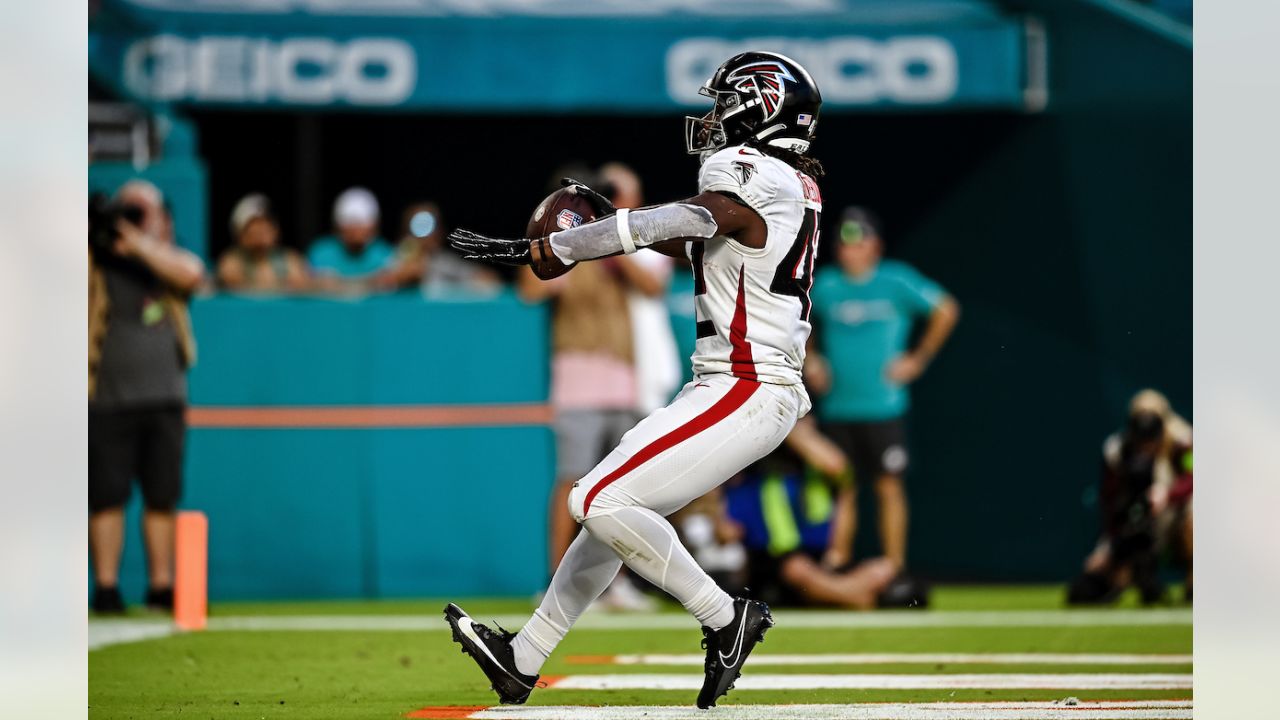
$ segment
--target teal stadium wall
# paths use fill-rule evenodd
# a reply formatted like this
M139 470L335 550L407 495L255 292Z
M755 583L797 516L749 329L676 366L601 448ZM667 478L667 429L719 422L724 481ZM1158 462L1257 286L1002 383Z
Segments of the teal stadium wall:
M552 481L553 444L546 425L481 425L458 427L380 428L192 428L189 432L183 507L205 511L210 521L209 587L211 599L433 596L448 594L518 595L532 592L545 581L545 508ZM546 400L548 367L544 309L506 296L489 300L425 300L409 294L356 301L222 297L196 299L192 312L200 343L200 360L190 377L190 401L195 408L308 406L313 407L542 405ZM127 593L144 586L145 574L134 498L122 583Z
M1185 417L1192 418L1192 113L1190 33L1147 13L1133 15L1131 4L1094 1L1028 0L1004 4L1042 18L1049 37L1050 104L1044 113L1022 118L1009 135L938 202L899 243L899 252L959 296L964 313L954 339L915 389L910 490L913 499L910 554L914 568L935 578L1058 581L1076 573L1099 532L1095 501L1102 440L1121 425L1130 395L1144 387L1160 388Z

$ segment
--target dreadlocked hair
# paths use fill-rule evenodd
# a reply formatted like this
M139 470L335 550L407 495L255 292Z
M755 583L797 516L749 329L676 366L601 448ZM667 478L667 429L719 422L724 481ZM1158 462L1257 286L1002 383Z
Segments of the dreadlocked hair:
M789 150L766 144L754 144L754 148L763 154L780 160L815 179L823 178L825 171L821 163L815 158Z

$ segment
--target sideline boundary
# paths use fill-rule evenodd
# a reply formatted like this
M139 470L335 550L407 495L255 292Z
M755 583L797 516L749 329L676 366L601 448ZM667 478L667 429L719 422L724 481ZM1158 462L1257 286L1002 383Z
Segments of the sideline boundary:
M1193 663L1193 655L1159 654L1056 653L840 653L784 654L757 653L752 656L752 666L911 664L945 664L1054 665L1189 665ZM705 660L703 654L663 654L580 656L570 656L565 659L570 664L587 665L702 666Z
M1152 673L1074 673L1062 674L993 673L989 674L747 674L736 681L737 691L768 690L813 690L846 689L894 690L985 689L1014 690L1037 689L1086 690L1114 689L1137 690L1176 690L1192 688L1192 674ZM702 674L590 674L544 678L550 690L699 690L705 680Z
M712 715L721 720L1189 720L1194 716L1190 700L1153 701L1115 701L1066 703L1060 702L889 703L776 705L723 705L709 711L686 706L511 706L484 708L476 707L441 707L425 708L409 713L405 717L426 720L444 720L462 718L481 720L631 720L642 717L648 720L704 720Z
M997 611L913 611L865 613L818 611L780 611L773 613L781 628L794 629L922 628L931 627L1096 627L1176 625L1192 625L1192 612L1188 609ZM284 615L210 616L206 631L377 631L400 632L409 631L446 632L448 627L435 612L421 615ZM117 644L160 638L176 632L169 621L157 619L127 618L123 619L90 619L88 631L88 649L93 650ZM617 631L673 630L698 630L697 622L685 613L617 614L587 613L576 623L575 628ZM517 628L529 619L525 614L498 614L482 618Z

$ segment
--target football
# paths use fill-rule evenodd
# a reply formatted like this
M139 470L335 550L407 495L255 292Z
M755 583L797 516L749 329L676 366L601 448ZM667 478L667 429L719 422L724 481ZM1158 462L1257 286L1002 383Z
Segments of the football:
M554 232L572 228L595 219L595 210L589 201L564 187L550 194L537 206L527 225L526 236L531 239L545 237ZM553 255L541 258L536 248L531 268L540 279L547 280L564 274L574 266L566 265Z

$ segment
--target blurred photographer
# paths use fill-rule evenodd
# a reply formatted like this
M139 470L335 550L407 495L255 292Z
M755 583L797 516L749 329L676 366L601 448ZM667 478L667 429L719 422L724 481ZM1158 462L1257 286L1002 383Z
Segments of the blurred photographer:
M145 507L143 522L150 578L146 605L166 610L172 608L175 509L180 495L186 400L186 370L195 362L195 344L186 303L204 278L204 264L194 254L175 246L160 192L153 184L136 179L122 186L110 203L97 196L90 205L88 313L89 373L88 377L89 535L95 578L94 611L119 613L125 608L117 585L124 535L124 508L135 478L141 486Z
M461 292L495 294L503 286L500 277L492 270L476 263L465 261L444 242L445 232L441 209L434 201L423 201L409 205L402 214L400 237L397 246L397 271L400 285L419 284L423 293L428 296Z
M1158 575L1158 560L1166 550L1187 570L1186 600L1192 597L1192 509L1191 502L1193 475L1191 426L1171 409L1167 399L1158 391L1147 389L1137 393L1131 401L1126 427L1106 439L1103 450L1103 469L1099 500L1103 532L1098 544L1085 562L1084 573L1068 587L1069 604L1094 604L1114 602L1127 587L1136 586L1145 605L1163 600L1165 589Z

